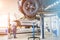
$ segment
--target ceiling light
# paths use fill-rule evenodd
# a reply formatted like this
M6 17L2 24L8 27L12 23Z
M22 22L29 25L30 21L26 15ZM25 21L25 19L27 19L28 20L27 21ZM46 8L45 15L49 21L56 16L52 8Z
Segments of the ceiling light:
M57 1L52 4L46 7L45 10L46 10L59 4L60 2L60 1Z

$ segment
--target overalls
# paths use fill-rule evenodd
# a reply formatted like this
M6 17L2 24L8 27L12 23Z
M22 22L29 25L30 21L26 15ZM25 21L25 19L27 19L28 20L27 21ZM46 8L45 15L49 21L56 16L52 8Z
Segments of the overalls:
M14 38L16 38L16 25L12 25L12 30Z

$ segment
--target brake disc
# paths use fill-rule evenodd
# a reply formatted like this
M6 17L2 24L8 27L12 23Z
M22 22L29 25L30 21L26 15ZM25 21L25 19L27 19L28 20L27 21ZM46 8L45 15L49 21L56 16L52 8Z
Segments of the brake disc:
M35 13L37 12L39 7L38 6L38 2L35 0L26 0L23 5L23 10L26 15L32 17L37 14Z

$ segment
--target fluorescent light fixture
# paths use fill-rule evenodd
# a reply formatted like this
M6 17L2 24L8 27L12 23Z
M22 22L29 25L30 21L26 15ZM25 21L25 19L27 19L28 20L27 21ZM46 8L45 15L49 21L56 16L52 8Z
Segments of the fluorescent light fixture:
M58 0L56 3L57 4L59 4Z
M46 10L54 6L53 4L51 5L50 5L44 9Z
M52 4L55 5L56 5L56 3Z
M44 10L46 10L59 4L60 2L60 1L57 1L52 4L46 7Z

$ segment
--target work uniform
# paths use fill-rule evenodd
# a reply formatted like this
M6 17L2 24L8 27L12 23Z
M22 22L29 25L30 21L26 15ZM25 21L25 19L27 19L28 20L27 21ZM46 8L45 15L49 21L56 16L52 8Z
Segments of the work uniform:
M14 38L16 38L16 25L17 25L15 21L12 25L12 30Z

